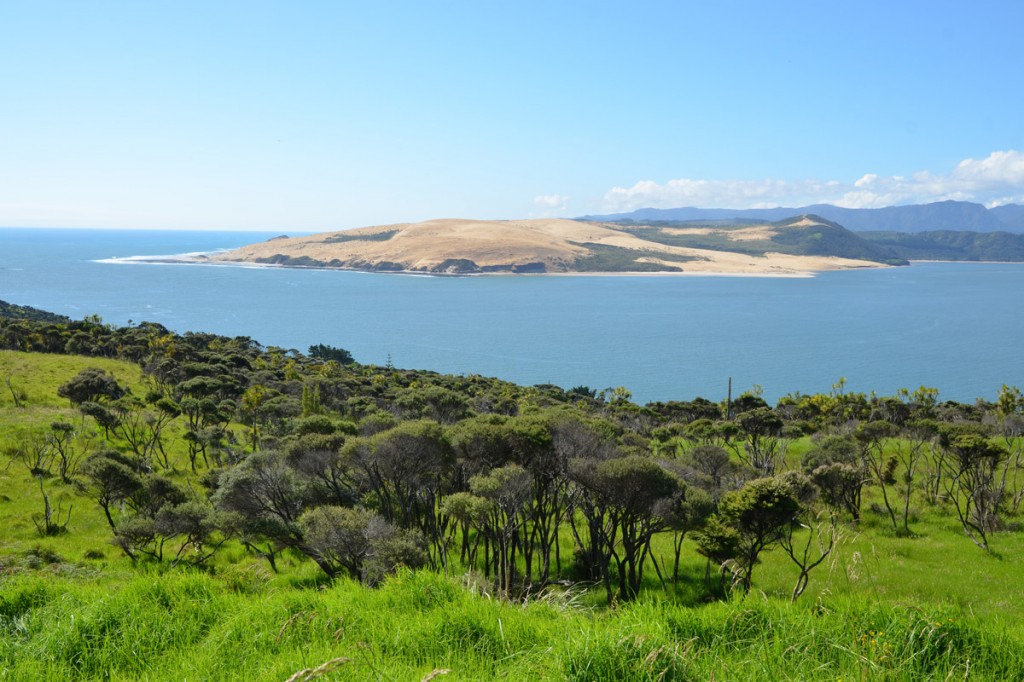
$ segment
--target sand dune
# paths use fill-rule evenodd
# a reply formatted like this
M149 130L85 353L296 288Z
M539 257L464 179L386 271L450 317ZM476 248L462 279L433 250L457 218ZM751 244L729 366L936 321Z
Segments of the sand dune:
M880 266L875 262L840 258L769 253L759 256L723 251L672 246L642 239L614 225L559 219L488 221L461 219L440 219L416 223L385 225L292 238L279 238L199 259L209 262L239 262L378 271L399 271L440 274L517 273L558 274L580 272L599 274L592 262L583 268L583 262L598 252L615 253L617 260L607 271L628 274L661 266L675 274L735 274L799 276L818 271ZM765 237L768 227L753 226L736 232L737 240Z

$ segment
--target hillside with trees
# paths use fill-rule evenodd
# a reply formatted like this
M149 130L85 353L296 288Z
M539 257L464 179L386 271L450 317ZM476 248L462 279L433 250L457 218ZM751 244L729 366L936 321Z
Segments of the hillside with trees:
M910 260L984 261L995 262L1024 262L1024 234L1013 234L1004 231L986 232L946 231L927 231L915 233L887 232L864 232L860 235L868 241L890 250L900 257Z
M875 243L835 223L815 215L807 214L767 224L752 222L733 223L728 221L706 222L663 222L647 225L624 225L624 229L647 240L668 245L715 251L719 250L761 256L770 253L779 253L797 256L815 256L836 257L890 265L906 265L907 261L886 245Z
M922 387L887 397L847 392L841 379L827 395L790 394L771 406L754 390L726 402L700 398L636 405L626 388L523 386L474 375L458 376L359 364L343 349L316 343L307 353L199 332L178 334L152 322L117 328L94 317L66 323L0 318L0 444L0 521L7 530L0 556L0 662L17 676L90 678L261 677L270 679L365 678L536 679L846 678L853 677L1011 679L1024 675L1024 599L1017 588L1024 545L1018 527L1024 492L1024 396L1006 385L993 402L942 402L936 389Z
M0 300L0 317L14 319L22 319L56 323L67 323L71 321L69 317L52 313L29 306L17 305Z

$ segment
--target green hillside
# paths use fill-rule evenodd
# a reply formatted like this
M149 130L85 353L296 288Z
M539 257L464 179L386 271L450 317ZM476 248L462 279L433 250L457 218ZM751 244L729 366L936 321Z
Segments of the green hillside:
M867 240L896 253L901 257L910 260L981 261L1008 262L1024 262L1024 235L1004 232L928 231L916 233L884 232L863 232L859 234Z
M13 304L0 300L0 317L31 320L46 322L61 323L70 322L70 318L52 313L29 306L22 306Z
M1024 674L1024 594L1018 589L1024 546L1020 523L1024 494L1024 399L1018 389L1003 386L996 403L940 402L936 390L923 387L888 397L845 392L841 380L828 395L789 395L773 406L751 392L725 404L697 398L636 406L625 388L521 386L488 378L359 365L342 349L316 344L307 354L204 333L175 334L155 323L117 329L95 320L50 323L0 319L0 592L0 669L12 679L467 679L684 680L697 679L1021 679Z
M759 256L769 253L781 253L806 256L830 256L870 261L891 265L907 265L906 260L884 245L873 243L835 223L813 215L790 218L767 224L762 237L737 239L737 233L756 227L758 223L719 221L663 221L642 225L622 223L622 229L643 239L666 245L742 253Z

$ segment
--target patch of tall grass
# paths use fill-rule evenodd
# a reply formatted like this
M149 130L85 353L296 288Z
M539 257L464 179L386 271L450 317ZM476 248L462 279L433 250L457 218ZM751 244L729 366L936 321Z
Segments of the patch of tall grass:
M920 680L943 679L1024 680L1024 643L1018 635L966 616L958 607L875 602L862 596L821 598L800 605L758 596L692 608L651 597L610 611L581 608L571 600L540 600L520 606L476 594L454 580L429 572L404 573L371 590L346 580L321 591L269 585L253 592L235 590L229 580L201 573L171 572L161 575L138 575L120 582L19 575L0 584L0 679L284 680L333 660L337 667L319 674L324 679L420 679L447 669L446 680L514 680L867 679Z

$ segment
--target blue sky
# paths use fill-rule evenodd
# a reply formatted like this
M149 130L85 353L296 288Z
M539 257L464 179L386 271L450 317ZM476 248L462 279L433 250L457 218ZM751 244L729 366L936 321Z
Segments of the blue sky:
M754 207L829 202L852 206L875 206L961 198L991 205L1024 200L1024 53L1019 49L1024 3L1016 2L588 2L58 2L11 0L0 5L0 226L318 230L446 217L507 218L583 215L652 206Z

